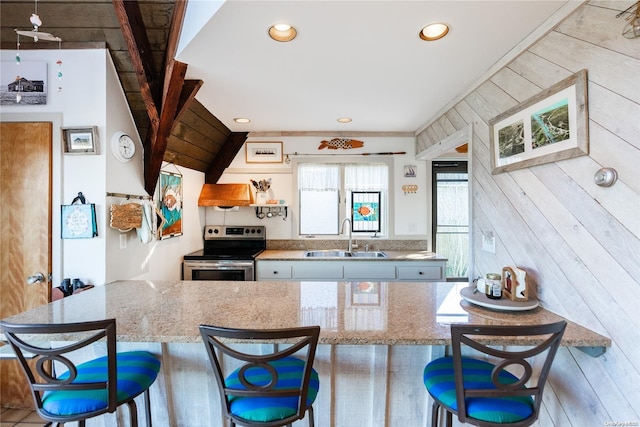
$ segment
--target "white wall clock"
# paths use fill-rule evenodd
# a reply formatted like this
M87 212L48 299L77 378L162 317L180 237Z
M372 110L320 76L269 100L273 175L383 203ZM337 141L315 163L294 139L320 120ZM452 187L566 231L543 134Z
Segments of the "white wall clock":
M111 147L112 153L117 160L121 162L126 162L130 160L134 157L136 149L135 143L130 136L123 132L116 132L113 136L111 142Z

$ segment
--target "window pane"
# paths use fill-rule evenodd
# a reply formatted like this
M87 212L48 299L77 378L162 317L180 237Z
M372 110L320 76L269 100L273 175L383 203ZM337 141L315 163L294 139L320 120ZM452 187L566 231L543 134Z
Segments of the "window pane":
M338 190L327 191L307 190L300 190L300 234L306 235L321 234L338 234Z

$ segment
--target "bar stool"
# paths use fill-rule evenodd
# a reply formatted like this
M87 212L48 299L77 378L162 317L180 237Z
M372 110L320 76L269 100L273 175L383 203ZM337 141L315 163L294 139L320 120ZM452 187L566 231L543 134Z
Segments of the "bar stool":
M151 415L149 397L149 388L155 380L160 368L160 361L151 353L144 351L116 352L116 319L62 324L13 324L2 321L0 327L9 341L29 382L37 413L44 419L53 423L78 422L79 427L85 427L85 420L108 412L112 413L122 404L129 405L130 427L137 427L137 408L133 398L144 393L147 426L151 427ZM107 355L79 364L72 362L68 353L84 348L102 338L106 338ZM60 346L42 345L43 340L49 344L53 341L65 341ZM56 376L55 369L62 365L66 371ZM69 339L69 335L80 338ZM32 357L34 361L27 362Z
M224 328L215 326L201 325L200 330L219 389L224 417L230 421L232 427L237 425L246 426L276 427L288 425L297 420L303 419L308 411L309 426L314 427L313 407L319 388L319 377L313 366L320 329L319 326L284 329L256 330ZM263 352L264 345L259 354L250 350L240 351L228 345L228 340L252 341L262 344L271 344L272 351ZM223 354L242 365L227 376L223 375L222 362ZM304 352L304 356L298 357L292 355L300 351Z
M427 364L423 374L424 383L433 400L431 426L436 427L438 423L438 412L441 407L446 411L446 426L452 426L452 414L457 414L460 422L486 427L498 426L521 427L529 426L537 420L542 400L542 395L546 380L566 326L565 320L553 324L529 326L489 326L452 324L451 331L453 357L441 357ZM499 337L510 336L522 337L521 341L526 348L517 348L512 351L502 350L490 347L491 336ZM462 343L480 352L480 356L490 356L491 363L481 358L462 357ZM540 366L538 376L534 376L531 361L526 360L545 353L543 362ZM536 342L540 344L527 345Z

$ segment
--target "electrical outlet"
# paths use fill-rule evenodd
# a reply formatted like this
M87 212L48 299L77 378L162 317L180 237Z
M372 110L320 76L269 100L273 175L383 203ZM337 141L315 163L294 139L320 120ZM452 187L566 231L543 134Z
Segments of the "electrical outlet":
M482 250L490 253L495 254L496 252L496 248L495 237L493 233L494 232L487 232L482 234Z

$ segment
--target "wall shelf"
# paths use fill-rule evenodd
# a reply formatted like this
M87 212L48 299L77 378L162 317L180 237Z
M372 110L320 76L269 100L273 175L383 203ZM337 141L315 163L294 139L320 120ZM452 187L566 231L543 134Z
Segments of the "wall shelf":
M288 205L282 204L251 204L250 206L255 208L256 217L260 219L269 218L284 217L281 219L286 220L288 215Z

